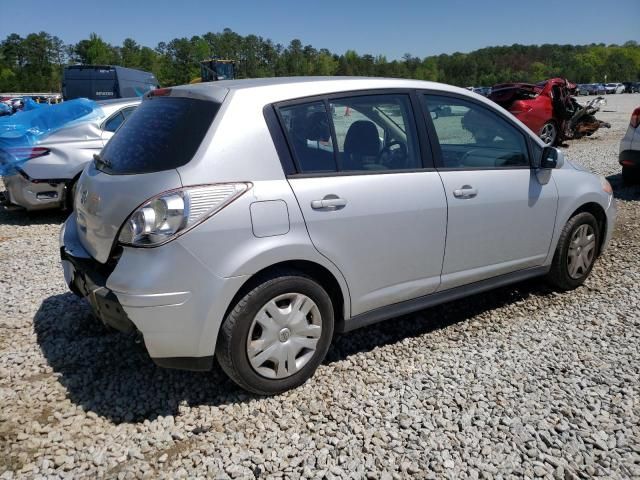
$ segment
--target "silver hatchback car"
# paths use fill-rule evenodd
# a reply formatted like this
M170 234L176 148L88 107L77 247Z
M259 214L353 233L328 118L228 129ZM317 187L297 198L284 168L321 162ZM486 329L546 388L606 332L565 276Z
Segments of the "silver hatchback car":
M274 394L303 384L321 363L335 334L531 277L544 277L562 291L582 285L612 234L616 207L609 182L566 161L560 151L543 145L533 132L500 107L479 95L451 86L412 80L352 78L277 78L218 82L153 90L80 177L74 212L65 223L60 238L65 280L73 292L87 298L99 319L121 331L140 331L150 356L159 366L200 370L211 369L215 355L223 369L241 387L262 394Z

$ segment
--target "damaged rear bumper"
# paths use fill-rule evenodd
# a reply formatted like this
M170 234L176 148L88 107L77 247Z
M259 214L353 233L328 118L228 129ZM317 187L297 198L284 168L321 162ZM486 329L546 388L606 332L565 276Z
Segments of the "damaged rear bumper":
M22 207L28 210L36 210L58 208L64 205L66 194L67 181L63 179L54 179L46 180L32 179L25 172L19 171L15 174L3 178L6 190L6 202L15 205Z

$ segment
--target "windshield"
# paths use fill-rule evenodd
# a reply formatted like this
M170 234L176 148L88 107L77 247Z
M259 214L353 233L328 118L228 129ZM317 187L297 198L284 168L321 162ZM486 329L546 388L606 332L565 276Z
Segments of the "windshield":
M125 174L148 173L177 168L186 164L191 160L199 147L219 108L219 104L214 102L182 97L152 97L143 102L116 133L96 159L96 167L108 174Z

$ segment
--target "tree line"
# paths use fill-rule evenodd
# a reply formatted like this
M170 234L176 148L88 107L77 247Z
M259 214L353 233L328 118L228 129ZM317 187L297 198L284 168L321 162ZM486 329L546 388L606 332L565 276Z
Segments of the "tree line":
M199 60L214 57L236 60L236 74L238 78L311 75L354 75L411 78L436 81L461 86L490 86L497 83L514 81L535 82L554 76L565 77L577 83L590 83L606 81L638 81L640 77L640 45L634 40L621 45L592 44L588 45L514 45L483 48L469 53L444 54L420 58L407 53L400 60L389 60L383 55L359 54L351 49L340 55L324 48L318 49L295 38L286 46L255 35L243 36L227 28L219 32L161 42L154 48L140 45L132 38L125 39L121 45L110 45L95 33L75 44L66 44L58 37L45 32L32 33L24 37L14 33L7 36L0 44L0 91L60 91L63 66L71 64L113 64L153 72L162 86L184 84L200 76Z

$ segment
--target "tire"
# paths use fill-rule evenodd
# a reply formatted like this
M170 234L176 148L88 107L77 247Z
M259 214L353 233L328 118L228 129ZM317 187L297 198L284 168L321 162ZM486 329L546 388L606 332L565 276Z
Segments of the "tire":
M633 185L640 182L640 168L636 168L627 166L622 166L622 177L624 185Z
M547 279L551 284L560 290L565 291L572 290L583 284L588 277L592 269L599 252L600 238L600 231L595 217L591 213L583 212L571 218L562 230ZM586 233L587 243L577 241L576 239L583 239L582 233ZM582 257L581 261L576 259L575 254Z
M539 136L542 141L548 146L553 146L557 143L558 139L558 129L556 124L552 121L547 121L543 126L540 131Z
M334 318L332 301L328 294L313 278L297 271L281 271L264 278L242 295L227 315L221 327L216 346L216 357L224 372L237 384L248 391L262 395L273 395L299 386L311 377L326 355L333 336ZM295 306L309 311L302 317L285 312Z

